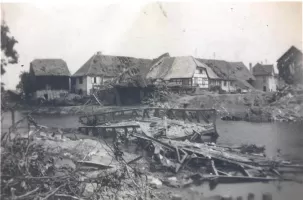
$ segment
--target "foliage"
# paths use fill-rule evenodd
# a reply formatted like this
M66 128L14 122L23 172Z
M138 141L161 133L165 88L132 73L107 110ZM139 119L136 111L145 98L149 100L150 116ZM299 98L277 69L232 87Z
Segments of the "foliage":
M25 97L28 98L30 94L32 94L34 91L35 86L35 82L33 76L28 72L22 72L19 77L20 77L20 81L17 86L17 89L20 89L23 94L24 92Z
M210 91L214 92L218 92L219 94L223 94L227 92L225 91L220 87L222 86L216 85L211 85L209 88Z
M4 56L1 57L1 75L5 73L5 69L4 68L8 63L13 64L19 63L18 62L18 60L19 56L17 52L14 48L15 44L19 43L18 42L13 36L10 36L10 32L9 28L4 21L3 23L2 21L1 28L1 52Z
M302 54L301 52L294 50L293 51L290 55L289 55L287 59L284 59L279 61L277 66L279 71L279 77L280 77L284 80L286 84L298 84L303 83L303 71Z

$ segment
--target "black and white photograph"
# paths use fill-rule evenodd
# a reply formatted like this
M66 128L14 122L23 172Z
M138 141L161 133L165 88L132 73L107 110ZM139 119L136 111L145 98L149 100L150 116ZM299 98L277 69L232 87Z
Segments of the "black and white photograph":
M21 0L17 1L1 0L1 181L0 199L7 200L303 200L303 106L302 1L294 1L170 0L157 1L153 0L99 0L79 1Z

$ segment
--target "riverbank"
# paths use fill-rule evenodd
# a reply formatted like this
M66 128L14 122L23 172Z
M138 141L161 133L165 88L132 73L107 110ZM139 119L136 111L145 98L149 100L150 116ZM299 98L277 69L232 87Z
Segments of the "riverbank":
M260 122L283 121L293 122L296 121L303 121L303 91L301 88L297 90L288 89L281 92L254 92L243 94L213 94L211 93L202 95L181 97L179 100L180 103L184 103L188 104L188 107L209 108L214 108L218 111L220 116L225 120L243 121Z
M219 94L206 91L202 94L196 95L183 95L169 94L166 102L153 102L153 106L167 107L170 108L182 108L186 106L189 108L214 108L218 111L218 115L222 117L225 120L239 120L257 122L284 121L303 121L303 89L299 87L293 88L287 88L278 92L264 92L258 91L242 94ZM64 115L79 115L96 113L115 110L115 109L128 108L137 108L146 106L148 105L142 105L126 106L121 107L115 106L83 105L73 106L20 106L18 109L28 113L37 114Z

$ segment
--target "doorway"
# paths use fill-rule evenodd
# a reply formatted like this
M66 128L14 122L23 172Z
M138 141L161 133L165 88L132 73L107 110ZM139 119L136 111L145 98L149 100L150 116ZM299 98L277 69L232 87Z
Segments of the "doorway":
M266 92L266 86L263 86L263 91Z

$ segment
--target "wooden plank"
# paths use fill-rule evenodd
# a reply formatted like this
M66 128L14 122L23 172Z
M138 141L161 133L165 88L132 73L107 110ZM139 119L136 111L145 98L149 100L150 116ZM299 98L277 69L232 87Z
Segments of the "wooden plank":
M196 118L198 123L200 123L200 119L199 114L201 112L197 111L196 112Z
M181 113L183 114L183 119L185 122L187 118L188 120L189 121L191 122L192 121L187 114L185 110Z
M106 169L113 168L113 166L107 165L100 163L93 162L89 161L77 161L77 163L83 165L88 166L95 167L103 169Z
M201 112L201 115L203 119L206 123L210 123L206 116L205 116L203 112Z
M180 162L181 163L177 165L175 170L176 174L184 165L188 163L189 162L184 162L188 157L190 155L186 154L185 154Z
M242 165L239 165L239 167L242 172L245 176L252 177L252 175L246 170L245 169Z
M215 164L213 160L209 161L211 162L211 166L212 170L215 175L219 175L219 174L215 166Z
M99 104L101 106L102 106L101 102L99 100L96 96L97 95L93 94L94 97Z
M206 109L199 109L193 108L195 109L187 108L164 108L152 107L148 107L148 109L159 109L163 110L167 109L165 110L170 109L176 111L216 111L216 110L212 108Z
M239 162L241 161L236 161L224 158L219 157L214 155L212 155L212 159L218 160L233 164L237 166L242 165L248 168L259 170L264 170L260 167L259 167L243 163ZM186 148L184 148L182 149L188 152L193 153L204 156L205 157L206 157L203 153L203 152L192 149Z
M146 117L146 118L150 118L148 109L144 109L143 112L142 120L143 119Z
M161 145L173 151L176 149L170 145L160 141L152 137L146 136L147 135L143 136L143 135L132 134L132 136L142 139L150 141L156 142Z
M222 175L229 176L231 175L227 173L219 170L216 171L220 174L218 175Z
M272 168L271 171L279 177L283 177L281 175L277 170Z
M141 126L136 124L134 125L110 125L106 126L108 125L104 125L88 126L81 126L78 128L131 128L135 127L139 128Z
M131 114L133 117L139 117L140 116L137 111L138 110L133 110Z
M213 175L203 175L202 179L207 180L213 180L215 178L217 179L219 183L235 183L252 182L264 182L280 180L276 178L257 177L237 176L231 176Z
M143 156L138 156L138 157L128 162L127 163L127 164L131 164L143 158Z

